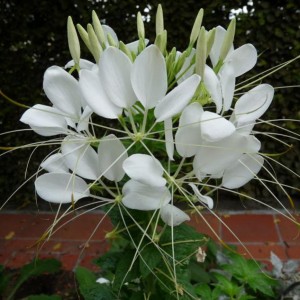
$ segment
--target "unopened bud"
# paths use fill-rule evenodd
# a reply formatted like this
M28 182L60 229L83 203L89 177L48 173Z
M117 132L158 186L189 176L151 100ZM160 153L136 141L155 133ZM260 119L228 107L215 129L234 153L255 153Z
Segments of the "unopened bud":
M162 53L163 54L164 54L166 49L167 43L167 32L165 29L161 34L157 35L155 41L155 45L159 48Z
M204 27L201 27L201 28L198 39L196 49L196 55L195 70L196 74L200 75L203 80L203 77L205 66L207 56L206 52L207 48L206 37L206 32Z
M94 30L99 42L103 48L105 45L106 40L104 31L100 21L95 11L92 11L92 18L93 26Z
M67 28L68 44L71 56L75 63L75 64L79 65L80 57L80 45L76 29L73 22L71 17L69 15L67 22Z
M127 46L121 41L119 43L119 47L122 52L123 52L129 57L132 62L133 60L133 58L131 53Z
M138 36L140 39L144 39L145 37L145 31L144 24L141 13L139 12L138 11L137 18L137 26Z
M235 32L236 24L236 20L237 19L233 18L230 23L227 29L227 31L225 35L223 43L221 48L220 55L219 59L222 61L225 59L233 43Z
M91 52L94 58L97 63L99 62L100 56L102 52L102 49L99 42L92 25L90 24L88 24L87 27L87 29L89 40L91 47Z
M86 45L90 52L92 52L91 46L90 43L88 34L86 30L79 24L77 24L77 29L81 38L83 41L85 45Z
M164 29L164 23L163 12L161 4L159 4L157 8L156 19L156 36L158 36L158 35L163 33Z
M208 32L207 35L206 39L207 41L207 48L206 52L207 56L209 55L212 48L214 42L216 29L214 28Z
M204 10L202 9L200 9L196 18L191 32L190 39L190 45L193 45L196 41L198 37L200 30L203 18Z
M108 43L110 46L117 47L117 44L113 37L112 37L110 33L107 33L107 39Z

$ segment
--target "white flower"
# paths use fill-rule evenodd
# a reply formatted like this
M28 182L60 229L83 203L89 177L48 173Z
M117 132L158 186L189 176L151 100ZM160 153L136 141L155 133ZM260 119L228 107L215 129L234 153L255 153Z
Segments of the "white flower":
M72 174L66 173L47 173L38 177L35 182L35 188L38 195L43 199L50 202L55 203L70 203L75 202L82 198L90 196L89 187L83 179Z
M145 49L136 59L133 65L128 57L120 50L109 46L102 55L99 64L99 69L91 71L83 70L80 73L80 87L85 98L90 107L99 115L108 118L118 118L124 108L128 109L138 100L147 109L155 108L154 112L157 122L164 121L181 112L191 99L200 81L200 77L195 74L187 79L167 94L167 73L165 60L159 49L154 44Z
M84 100L77 80L62 68L56 66L52 66L45 71L43 84L44 90L47 96L52 103L53 107L42 105L36 105L26 111L22 116L20 120L24 123L29 125L34 131L41 135L46 136L69 133L68 126L74 128L76 132L84 131L88 131L88 124L89 118L92 112Z
M123 165L124 171L132 178L124 186L122 191L123 193L122 203L128 208L146 211L160 209L160 214L163 221L170 226L176 226L185 221L190 220L189 216L184 212L178 208L170 204L172 196L168 188L165 186L166 180L162 177L163 173L163 168L158 160L157 160L151 156L143 154L135 154L132 155L124 161Z

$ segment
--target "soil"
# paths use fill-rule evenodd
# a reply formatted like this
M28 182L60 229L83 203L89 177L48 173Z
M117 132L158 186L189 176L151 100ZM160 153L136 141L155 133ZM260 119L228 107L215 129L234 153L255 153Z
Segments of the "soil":
M80 294L79 288L76 281L74 272L70 271L63 271L65 270L52 274L45 274L35 277L29 279L21 285L15 295L14 300L25 300L28 296L33 295L55 295L60 296L64 300L82 300L84 299ZM8 273L9 271L12 275L9 286L6 291L6 294L0 296L0 300L5 300L11 289L16 281L19 275L18 270L7 270Z

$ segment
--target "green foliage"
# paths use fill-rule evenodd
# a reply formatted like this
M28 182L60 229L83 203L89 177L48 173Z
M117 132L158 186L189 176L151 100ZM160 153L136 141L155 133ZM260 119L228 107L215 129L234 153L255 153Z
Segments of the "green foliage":
M78 282L81 295L83 296L85 300L111 300L115 299L115 298L112 292L109 288L109 287L104 284L100 284L96 282L97 278L96 275L89 270L83 267L78 267L75 272L76 278Z
M28 280L30 278L38 276L47 273L54 273L59 271L61 267L61 263L58 260L54 259L47 259L41 260L37 259L32 262L23 266L20 271L20 275L13 288L7 297L7 300L12 299L13 299L14 296L16 292L24 282Z
M7 287L8 284L11 276L7 274L4 273L5 269L3 265L0 265L0 294L2 294Z
M124 210L115 209L110 212L113 218L113 223L118 224L118 229L121 233L121 237L114 240L110 251L95 261L101 269L102 276L112 282L105 286L121 299L164 299L168 300L175 299L193 299L199 297L209 300L219 299L219 297L224 296L234 299L244 300L251 299L275 299L279 283L268 275L264 270L262 265L255 261L247 259L231 250L222 249L213 242L190 226L183 224L173 227L159 225L154 233L152 226L147 226L150 221L151 215L144 214L138 216L139 212L130 210L127 216ZM206 250L207 257L204 262L197 262L196 257L199 247ZM120 218L120 211L126 223L127 231L116 221ZM133 213L132 218L136 216L138 220L137 224L129 217L129 213ZM96 278L92 277L94 283Z

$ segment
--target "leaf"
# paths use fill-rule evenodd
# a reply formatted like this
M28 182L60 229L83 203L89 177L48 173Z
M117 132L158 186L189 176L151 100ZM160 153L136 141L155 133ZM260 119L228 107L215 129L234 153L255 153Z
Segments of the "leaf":
M25 281L31 277L39 276L40 275L46 273L54 273L59 271L61 267L61 262L55 259L46 259L42 260L35 260L31 263L28 264L21 268L20 272L20 276L17 281L15 285L7 299L11 299L17 290Z
M84 298L86 300L114 300L115 298L112 291L110 286L109 285L97 283L96 280L97 278L95 274L89 270L83 267L78 267L75 272L76 278L79 284L79 288L80 292Z
M248 284L251 290L255 292L259 291L260 292L265 295L272 297L274 296L273 288L278 286L278 281L270 277L263 273L259 263L255 261L250 259L246 259L238 254L230 253L231 264L223 265L223 268L229 272L242 284Z
M210 300L212 299L212 293L211 289L208 284L200 284L195 287L195 291L198 297L199 296L203 298L203 299Z
M134 279L138 278L140 275L138 265L136 262L132 263L134 258L135 252L135 250L127 249L129 250L127 250L123 252L123 256L118 261L115 273L115 277L113 283L113 290L119 290L122 286L124 283L132 281Z
M10 280L11 275L5 274L4 273L4 266L2 265L0 265L0 296L2 293L6 288Z
M139 259L139 266L142 278L143 277L144 278L154 271L155 267L160 263L162 259L162 255L153 244L149 244L141 251Z
M185 261L191 257L196 251L199 247L204 245L208 240L204 235L198 232L192 227L185 224L181 224L180 226L173 227L167 227L160 239L160 245L168 254L172 255L173 244L174 245L175 259L181 261L181 260Z
M80 266L76 268L75 273L76 278L81 288L82 287L88 285L94 284L96 282L97 278L95 274L86 268Z

